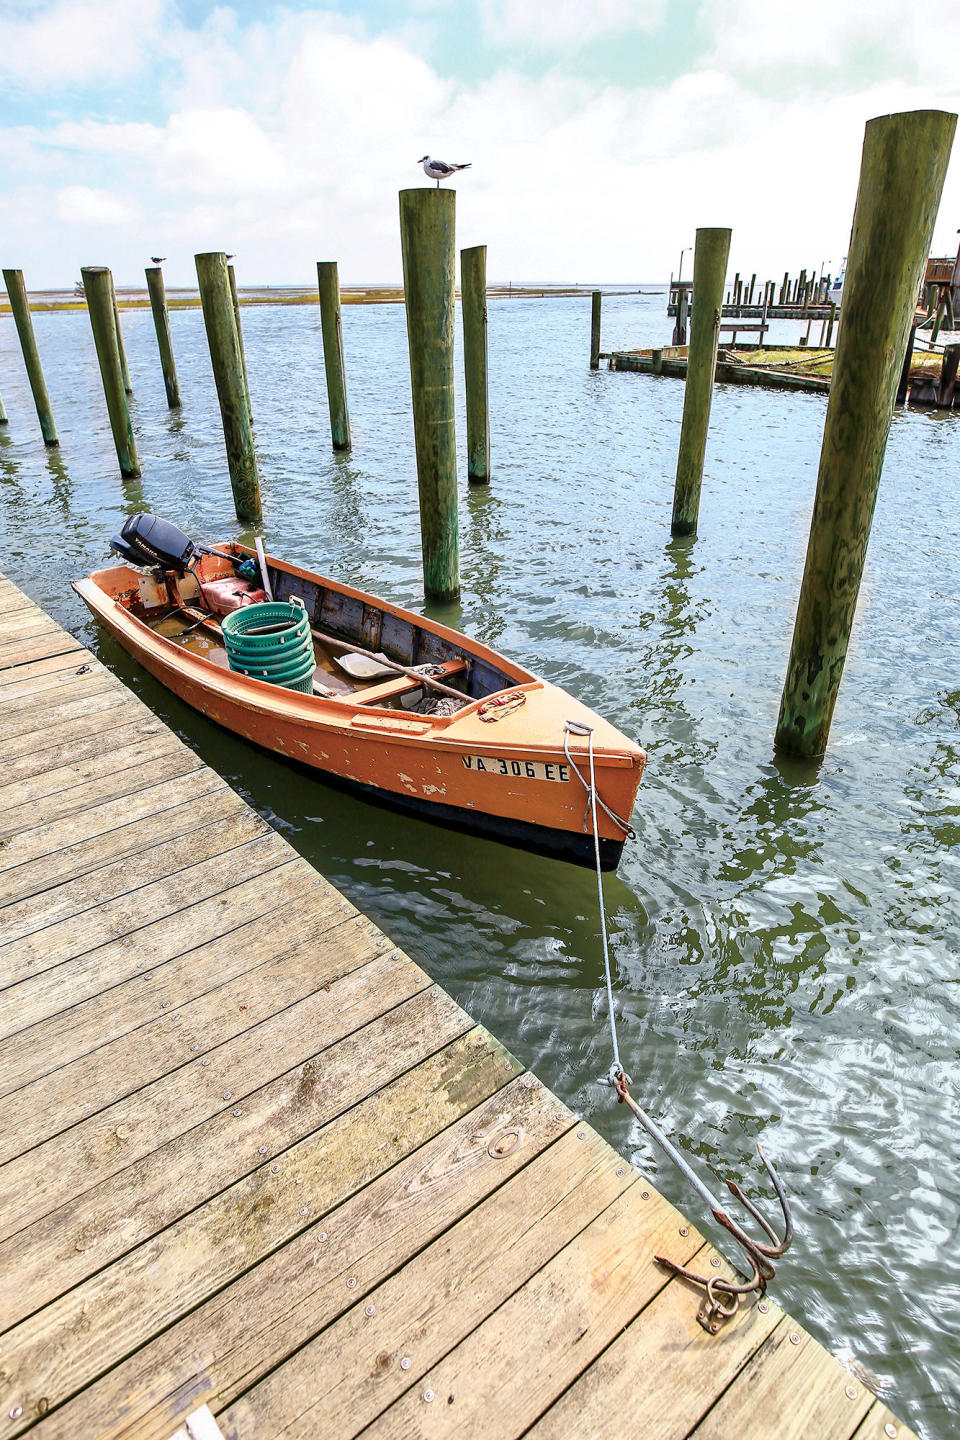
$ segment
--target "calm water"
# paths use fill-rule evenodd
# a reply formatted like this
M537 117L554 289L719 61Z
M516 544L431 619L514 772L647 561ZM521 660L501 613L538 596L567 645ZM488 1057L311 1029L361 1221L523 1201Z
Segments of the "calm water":
M729 386L717 389L698 540L671 543L668 529L683 391L676 380L588 371L589 299L492 302L490 319L493 485L461 496L462 605L433 612L555 680L642 741L651 754L634 821L639 837L607 885L623 1053L639 1098L716 1174L750 1175L749 1191L765 1195L751 1152L761 1137L792 1193L798 1236L773 1292L827 1345L867 1367L871 1384L926 1437L952 1434L957 1415L958 1021L960 657L958 653L960 417L901 413L893 424L856 628L827 758L819 768L777 767L771 744L807 535L826 400ZM95 630L67 583L104 561L107 540L129 512L150 508L209 540L237 535L200 313L171 317L185 407L168 415L149 312L124 314L143 480L119 481L86 314L40 315L34 320L63 444L50 455L41 446L11 319L0 318L0 385L12 422L0 432L0 567L95 650L288 837L571 1105L582 1112L699 1223L700 1208L597 1081L609 1066L595 892L591 874L393 816L291 773L217 731L170 698ZM268 549L423 610L404 318L399 305L347 308L343 312L355 450L343 460L329 451L318 317L312 308L252 307L243 314L261 469ZM603 348L669 341L663 298L634 295L605 302Z

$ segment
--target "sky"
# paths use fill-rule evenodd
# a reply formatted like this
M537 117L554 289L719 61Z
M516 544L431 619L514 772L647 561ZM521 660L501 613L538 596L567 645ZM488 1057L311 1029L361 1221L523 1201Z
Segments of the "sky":
M823 267L835 273L848 244L865 122L893 110L959 108L960 5L938 6L935 29L902 0L487 0L359 0L323 7L301 0L213 5L197 0L0 0L0 264L23 269L29 289L70 287L84 264L110 264L119 285L141 283L151 254L164 255L167 286L195 285L194 252L234 251L239 284L312 284L316 259L337 259L344 284L400 280L398 190L428 182L416 162L425 153L473 165L457 181L457 246L487 244L489 281L656 282L690 269L696 226L731 226L730 270L770 277ZM960 222L960 162L955 155L948 176L932 249L954 254Z

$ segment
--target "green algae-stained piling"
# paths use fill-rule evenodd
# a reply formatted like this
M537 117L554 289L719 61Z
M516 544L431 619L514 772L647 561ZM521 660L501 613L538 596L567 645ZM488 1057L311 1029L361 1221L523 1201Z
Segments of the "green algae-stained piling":
M419 493L425 595L434 600L455 600L460 593L453 358L455 322L455 190L417 188L400 191L401 242Z
M685 284L684 286L678 286L678 296L676 308L676 317L672 340L672 346L682 346L687 344L687 329L688 301L689 291Z
M168 407L172 409L180 407L181 403L178 380L173 353L164 283L161 267L155 266L146 268L145 272L160 356Z
M120 362L122 378L125 392L128 395L132 394L132 387L126 355L114 282L111 271L110 283L112 298L112 304L116 334L117 346Z
M596 290L592 293L591 324L590 357L590 369L599 369L601 338L602 292Z
M819 757L825 750L851 632L895 397L920 280L923 275L956 126L956 115L935 110L879 116L866 125L859 185L843 294L842 316L826 418L813 514L793 639L775 738L777 750L801 757Z
M0 394L0 425L8 424L8 417L6 413L2 397Z
M252 422L252 408L246 363L238 294L234 266L228 262L227 268L239 350L242 370L244 390L248 413Z
M690 344L672 519L672 535L681 536L696 533L703 470L716 363L720 313L731 234L729 229L705 228L697 230L694 260L693 303Z
M134 438L121 362L113 282L110 270L105 267L83 267L81 272L112 431L121 473L126 478L138 477L141 472Z
M351 448L351 431L346 387L342 329L341 302L337 261L317 261L317 272L325 373L332 442L334 450L345 451Z
M17 269L4 269L2 273L10 302L43 437L45 444L52 447L59 444L58 436L47 389L42 370L22 271Z
M768 1440L789 1413L789 1436L829 1440L915 1437L775 1302L752 1295L717 1336L698 1325L699 1291L654 1262L655 1255L728 1279L729 1266L687 1220L295 850L95 657L1 575L0 666L5 770L0 812L0 978L5 987L0 1029L0 1331L1 1440L168 1440L203 1408L189 1434L412 1437L483 1434L493 1440L659 1435Z
M461 284L467 429L468 480L472 484L490 483L489 413L488 408L488 343L486 277L486 245L481 245L461 250Z
M228 464L237 517L242 521L255 522L261 519L260 491L251 420L244 380L244 372L225 252L209 252L195 255L195 260L206 332L221 413Z

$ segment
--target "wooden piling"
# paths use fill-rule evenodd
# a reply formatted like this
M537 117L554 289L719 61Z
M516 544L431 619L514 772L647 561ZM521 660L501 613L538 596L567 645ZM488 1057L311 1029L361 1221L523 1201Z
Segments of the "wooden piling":
M843 317L833 369L805 567L775 739L778 750L801 757L819 757L825 750L853 622L881 469L908 332L929 248L956 125L956 116L933 110L880 116L866 125L859 185L843 294Z
M652 348L651 353L652 374L657 375L662 375L663 367L663 348Z
M689 291L685 288L680 288L678 296L675 325L672 337L672 346L685 346L687 339L687 320Z
M419 492L425 594L433 600L450 601L460 596L453 359L455 303L455 190L436 188L413 188L399 192L401 241Z
M226 255L222 251L196 254L195 259L205 326L222 418L227 458L237 518L246 522L258 522L262 515L258 475L249 406L247 401L240 344L233 304Z
M836 302L831 302L827 328L825 344L828 349L832 345L833 333L836 317L837 307Z
M2 272L16 327L45 445L53 447L59 444L57 431L39 357L22 270L5 268Z
M248 413L252 422L252 408L246 364L238 295L234 266L228 262L227 269L239 351L241 364L244 391Z
M915 319L911 325L907 342L895 402L898 406L906 403L909 388L910 372L917 328ZM941 386L942 388L943 366L941 372Z
M105 267L83 267L81 273L112 431L121 473L126 478L137 478L141 473L131 422L120 354L114 287L110 270Z
M164 283L161 267L146 267L145 273L157 339L166 394L169 408L179 408L181 404L178 381L173 353Z
M484 484L490 481L490 459L488 393L488 352L486 277L486 245L480 245L461 250L461 297L464 343L464 363L466 396L468 483ZM599 330L598 326L597 346L599 351Z
M753 273L749 285L748 299L747 303L752 306L754 299L754 292L757 278L756 273Z
M317 262L318 287L326 384L332 443L334 450L343 451L351 449L351 434L345 376L338 263L334 261Z
M132 387L126 355L121 326L118 306L112 272L110 272L110 284L117 341L117 346L120 362L124 390L127 395L132 394Z
M707 434L715 373L719 324L725 272L731 237L730 229L697 229L694 258L693 311L672 520L672 535L687 535L696 533Z
M8 424L8 417L6 413L2 397L0 394L0 425Z
M937 404L944 408L953 408L957 385L958 367L960 367L960 344L945 345L941 366L941 374L937 394Z
M601 324L602 292L593 290L592 295L591 324L590 355L590 368L594 370L598 369L601 344Z

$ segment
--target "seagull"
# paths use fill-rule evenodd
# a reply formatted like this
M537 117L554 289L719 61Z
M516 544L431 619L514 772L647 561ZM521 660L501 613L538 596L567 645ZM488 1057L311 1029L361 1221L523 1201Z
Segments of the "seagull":
M449 178L458 171L471 167L470 161L465 164L449 164L441 160L432 158L426 154L418 163L422 164L424 171L429 178L436 180L438 189L441 179Z
M168 257L164 257L150 256L152 262L157 265L161 264Z

